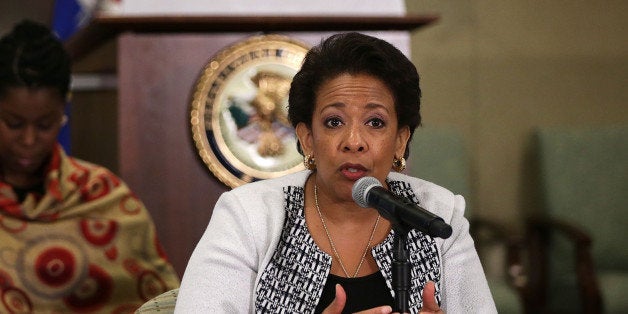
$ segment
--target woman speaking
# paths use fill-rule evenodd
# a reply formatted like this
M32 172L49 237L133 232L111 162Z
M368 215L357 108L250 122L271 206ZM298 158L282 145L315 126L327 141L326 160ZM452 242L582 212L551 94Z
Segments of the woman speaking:
M408 144L421 121L419 76L415 67L400 51L386 41L358 33L345 33L332 36L308 52L301 69L293 79L290 90L288 115L298 137L298 146L308 170L278 178L243 185L223 194L215 206L208 228L195 249L185 272L176 307L177 313L226 312L234 313L257 312L280 313L389 313L393 311L394 295L392 273L394 228L376 209L360 207L351 196L355 181L367 176L376 178L392 194L402 197L440 217L453 228L453 234L445 240L432 237L413 228L407 235L408 260L410 264L408 308L411 313L496 313L495 308L464 214L465 199L435 184L402 174L409 154Z

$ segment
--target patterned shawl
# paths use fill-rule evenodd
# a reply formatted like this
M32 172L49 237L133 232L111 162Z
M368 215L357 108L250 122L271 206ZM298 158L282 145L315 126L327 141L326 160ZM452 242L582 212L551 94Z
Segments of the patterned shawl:
M142 203L119 178L103 167L67 156L58 145L53 153L46 173L45 194L29 193L21 204L11 186L0 181L0 313L26 312L45 313L91 312L104 313L130 313L151 298L179 285L179 280L172 267L167 261L156 236L155 228L147 210Z

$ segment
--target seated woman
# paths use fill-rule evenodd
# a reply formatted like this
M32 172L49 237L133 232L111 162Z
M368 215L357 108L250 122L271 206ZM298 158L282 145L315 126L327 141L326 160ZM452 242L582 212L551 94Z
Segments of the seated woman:
M119 178L103 167L67 156L57 141L57 135L65 122L64 111L70 80L70 58L57 38L44 26L34 22L24 21L0 39L0 296L0 313L58 313L79 312L124 313L131 312L151 298L165 291L178 287L178 278L172 267L167 261L156 236L155 228L147 210L137 196Z
M398 49L383 40L357 33L333 35L308 52L301 68L293 79L289 95L289 118L295 128L307 170L282 177L243 185L223 194L215 206L211 219L186 268L175 309L176 313L351 313L359 311L374 313L390 313L395 305L393 283L393 246L395 231L390 221L381 216L376 209L360 207L353 199L352 190L357 180L367 176L376 178L389 190L441 217L453 228L453 234L446 239L435 238L413 228L407 235L410 269L408 308L410 313L496 313L495 307L464 216L465 201L462 197L432 183L402 174L409 151L408 144L421 120L419 76L415 67Z

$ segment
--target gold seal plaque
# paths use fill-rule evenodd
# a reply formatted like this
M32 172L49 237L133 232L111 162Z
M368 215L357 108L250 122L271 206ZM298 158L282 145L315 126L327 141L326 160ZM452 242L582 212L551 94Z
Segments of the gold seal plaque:
M250 38L227 47L218 53L209 60L196 84L190 109L190 115L193 140L201 158L213 174L226 185L232 188L248 182L276 177L304 169L301 156L297 151L295 133L287 117L288 94L292 78L297 72L308 49L306 45L284 36L274 35L265 35Z

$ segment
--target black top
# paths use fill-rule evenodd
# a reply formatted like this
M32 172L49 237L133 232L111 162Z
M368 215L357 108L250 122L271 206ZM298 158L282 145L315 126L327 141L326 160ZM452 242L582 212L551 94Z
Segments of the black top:
M381 272L378 271L374 273L363 277L351 278L347 278L329 274L320 299L315 311L315 313L321 313L333 300L335 296L335 285L338 283L343 287L347 295L346 304L342 313L352 313L368 309L379 306L388 305L393 306L394 300Z
M26 198L29 193L36 193L39 195L44 195L45 193L45 187L43 182L32 187L25 188L13 187L12 187L17 197L19 203L22 203Z

